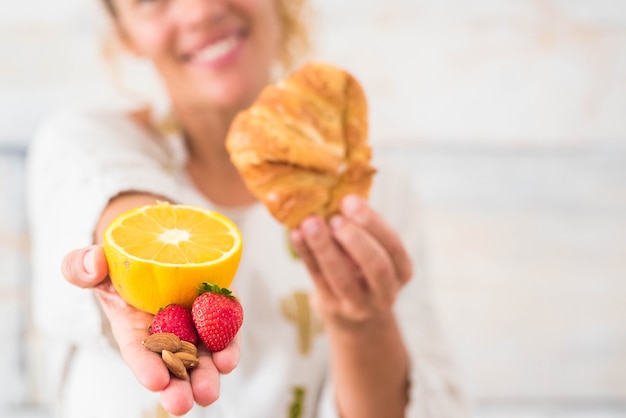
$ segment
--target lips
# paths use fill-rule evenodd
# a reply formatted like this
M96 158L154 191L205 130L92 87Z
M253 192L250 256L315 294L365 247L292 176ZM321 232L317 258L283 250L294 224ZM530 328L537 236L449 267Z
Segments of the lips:
M211 64L216 64L226 59L237 50L242 43L244 36L243 31L234 31L213 41L196 50L192 53L188 54L187 59L191 64L200 64L204 65Z

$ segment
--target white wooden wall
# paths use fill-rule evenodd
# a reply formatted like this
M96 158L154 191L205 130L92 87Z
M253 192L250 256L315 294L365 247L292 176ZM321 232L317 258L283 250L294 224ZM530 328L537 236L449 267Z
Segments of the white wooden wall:
M626 0L314 0L313 24L318 46L315 56L346 67L363 82L371 103L372 140L380 157L395 159L413 174L423 201L423 215L427 221L428 265L442 321L479 417L626 417L626 223ZM0 329L15 341L1 346L0 358L17 360L0 362L0 416L5 405L29 401L29 374L17 386L11 374L27 372L21 344L28 339L24 224L19 153L41 117L57 107L73 102L119 99L109 84L96 47L104 27L91 0L61 0L54 2L23 0L4 7L0 19L0 151L0 287L0 312L13 320L0 323Z

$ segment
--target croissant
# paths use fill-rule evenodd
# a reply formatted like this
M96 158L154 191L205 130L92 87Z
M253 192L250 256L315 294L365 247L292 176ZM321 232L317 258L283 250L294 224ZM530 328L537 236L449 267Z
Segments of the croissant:
M315 62L307 64L290 74L286 79L265 87L251 107L237 114L228 132L226 146L231 160L242 176L249 190L261 201L278 221L290 228L297 227L306 216L315 214L326 218L339 210L340 201L346 194L357 194L367 198L375 170L370 163L372 150L368 144L368 110L365 94L359 82L348 72L326 63Z

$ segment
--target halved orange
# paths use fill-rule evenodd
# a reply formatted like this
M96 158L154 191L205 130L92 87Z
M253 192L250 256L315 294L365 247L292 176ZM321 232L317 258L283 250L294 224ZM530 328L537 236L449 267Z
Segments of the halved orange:
M222 214L199 207L160 202L133 209L118 216L107 228L104 235L104 250L112 283L122 298L131 305L141 310L155 314L161 308L173 302L190 308L198 292L197 286L204 281L228 288L232 282L239 264L242 248L242 237L236 225Z

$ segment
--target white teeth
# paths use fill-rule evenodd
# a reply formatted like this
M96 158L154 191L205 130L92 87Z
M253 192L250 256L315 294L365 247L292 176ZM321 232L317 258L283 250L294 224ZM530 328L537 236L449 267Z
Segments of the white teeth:
M205 47L204 49L195 54L194 61L199 62L206 62L215 60L219 58L229 52L233 49L237 42L237 37L233 35L229 37Z

